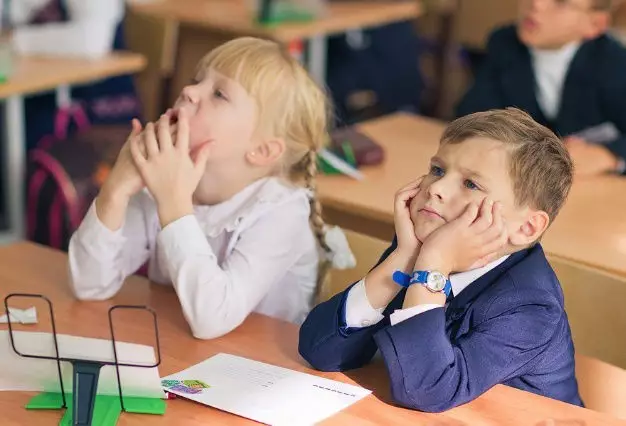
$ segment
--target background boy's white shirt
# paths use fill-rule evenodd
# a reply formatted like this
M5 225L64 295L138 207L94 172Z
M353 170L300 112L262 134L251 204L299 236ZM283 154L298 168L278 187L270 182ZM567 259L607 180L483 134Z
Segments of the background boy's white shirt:
M51 0L20 0L11 2L10 17L12 24L16 27L13 33L13 45L18 53L27 54L35 54L68 55L88 57L99 57L110 52L117 26L124 16L125 4L124 0L64 0L70 20L65 22L36 25L26 25L32 17L34 13L46 5Z
M536 98L541 109L547 119L552 120L556 118L559 112L561 102L564 83L571 63L580 46L580 42L572 42L559 49L553 50L548 50L530 49L531 56L536 85Z
M319 255L316 240L309 226L309 198L306 190L285 185L276 178L259 180L227 201L215 206L196 206L194 215L186 216L161 229L154 201L146 190L131 199L122 229L112 232L101 223L93 206L71 239L69 249L70 280L73 291L79 299L100 300L110 298L119 291L125 278L149 261L148 275L153 282L165 284L173 283L185 317L195 336L202 338L216 337L234 329L253 311L297 323L302 322L310 310L316 284Z
M374 309L367 298L365 287L365 280L363 279L353 286L350 290L347 297L345 310L346 322L347 327L352 328L360 328L370 326L376 324L384 318L382 314L385 309ZM479 278L505 261L510 256L506 255L488 264L483 267L460 273L450 275L450 279L452 288L452 294L456 297L468 286ZM425 304L405 309L397 309L390 316L390 321L392 326L429 310L441 307L440 305L432 304Z

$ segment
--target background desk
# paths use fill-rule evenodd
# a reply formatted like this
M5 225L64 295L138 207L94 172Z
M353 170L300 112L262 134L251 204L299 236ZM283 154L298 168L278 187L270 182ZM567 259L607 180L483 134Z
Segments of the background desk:
M25 134L24 97L32 94L56 90L59 107L70 103L70 86L84 84L124 74L133 73L142 69L146 62L142 55L131 53L116 53L97 60L61 58L16 57L12 74L7 82L0 84L0 100L5 101L4 115L5 131L3 147L5 193L5 207L10 228L7 232L0 234L0 244L24 238L24 223L26 147Z
M624 423L595 412L500 385L495 387L473 402L439 415L421 413L388 405L385 401L389 401L389 385L384 366L378 363L347 374L316 372L306 367L297 352L298 329L295 325L253 314L237 329L226 336L209 341L193 339L181 313L176 295L172 288L149 284L144 278L132 277L113 300L100 302L79 302L73 299L67 285L67 257L62 253L28 243L0 248L0 301L10 292L32 292L46 294L54 303L57 332L89 337L109 338L107 311L113 304L147 304L155 309L158 316L162 353L162 363L159 369L163 377L188 367L222 351L348 383L359 384L375 392L322 424L327 425L414 425L423 424L443 426L492 426L607 425L619 425ZM252 425L257 423L181 399L168 401L165 416L154 416L122 414L119 425L183 425L188 426L212 424L227 425ZM0 392L0 417L3 425L56 424L60 417L59 412L32 412L22 408L33 393L15 392ZM151 324L147 315L144 322L134 317L124 318L123 327L116 328L116 337L121 341L149 344ZM19 329L49 331L48 318L42 304L38 309L41 323L37 326L23 326ZM6 325L0 325L0 329L6 329Z
M319 178L318 186L325 216L329 222L369 235L388 240L393 237L393 198L396 191L408 182L428 172L429 160L436 151L445 125L438 121L406 114L395 114L362 124L357 127L385 148L385 161L382 165L362 169L367 180L361 182L342 176L324 176ZM626 276L626 178L615 176L601 176L589 178L577 178L570 193L568 200L543 239L542 244L549 255L577 261Z
M159 0L151 2L132 4L127 23L128 42L131 49L144 54L150 58L146 72L140 76L138 83L145 106L156 105L146 110L147 118L155 118L163 107L163 103L171 104L181 90L192 79L198 61L213 48L233 38L241 36L253 36L275 40L285 44L295 41L307 41L308 69L318 82L325 83L326 61L326 37L333 34L345 32L349 30L381 26L395 22L417 19L421 12L419 0L365 0L328 3L327 15L314 21L264 26L255 23L255 18L244 0ZM163 83L162 79L171 75L171 85L162 93Z

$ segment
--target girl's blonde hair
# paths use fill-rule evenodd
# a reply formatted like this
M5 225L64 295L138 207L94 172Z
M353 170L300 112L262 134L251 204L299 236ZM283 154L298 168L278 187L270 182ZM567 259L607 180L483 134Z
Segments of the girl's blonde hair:
M282 163L282 172L293 180L304 178L305 185L311 192L311 225L319 244L325 251L330 251L324 239L324 224L321 213L321 206L316 196L317 151L327 143L330 106L325 91L316 84L299 62L276 42L250 37L242 37L230 41L214 49L203 58L199 65L203 69L210 68L238 82L257 102L258 117L257 132L261 135L284 138L286 150Z

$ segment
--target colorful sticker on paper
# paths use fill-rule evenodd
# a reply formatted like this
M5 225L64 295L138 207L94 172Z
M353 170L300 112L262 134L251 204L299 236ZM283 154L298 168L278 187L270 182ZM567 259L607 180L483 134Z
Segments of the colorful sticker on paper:
M179 380L162 380L161 383L162 386L168 388L175 386L181 383Z
M202 392L202 389L195 388L191 388L181 384L179 384L169 388L173 391L177 391L182 393L193 394L197 394Z
M198 380L183 380L182 383L186 386L191 388L202 389L209 388L210 386L203 382Z

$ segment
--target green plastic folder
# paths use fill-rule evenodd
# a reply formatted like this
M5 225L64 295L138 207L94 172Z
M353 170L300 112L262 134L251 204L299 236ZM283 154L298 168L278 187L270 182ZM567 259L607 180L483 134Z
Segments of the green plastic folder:
M332 150L336 154L350 165L356 169L358 168L354 152L351 145L348 141L344 141L341 145L339 150ZM322 158L318 156L318 168L322 174L332 175L333 174L340 174L342 173Z

